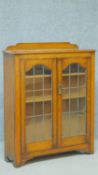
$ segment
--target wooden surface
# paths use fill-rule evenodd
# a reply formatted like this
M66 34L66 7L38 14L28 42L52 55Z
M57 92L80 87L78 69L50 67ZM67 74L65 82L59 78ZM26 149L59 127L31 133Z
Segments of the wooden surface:
M57 42L59 43L55 42L57 43L53 42L49 42L51 43L19 43L15 45L11 46L9 46L5 49L7 50L4 50L4 53L11 54L25 54L38 53L36 54L41 53L39 54L44 53L60 53L58 52L62 53L66 52L70 53L68 52L74 52L72 51L77 52L77 51L80 52L90 52L88 51L94 52L94 50L80 50L78 46L78 45L67 42Z
M14 114L15 108L15 101L14 97L15 91L15 83L14 72L14 68L15 66L13 57L11 55L10 60L7 55L4 60L4 126L5 130L4 134L5 144L5 159L6 159L10 158L8 159L12 160L14 159L15 151L15 147L14 149L15 143L14 141L15 137L15 128L14 124L15 120L15 112Z
M5 157L12 160L15 166L20 166L28 160L34 157L37 157L41 155L55 154L57 153L75 150L83 150L84 152L93 153L94 149L94 56L94 50L80 50L77 45L68 43L24 43L20 44L16 44L15 46L10 46L5 50L4 55L4 107L5 129ZM86 121L86 135L81 135L71 136L66 138L62 138L62 121L62 99L68 99L68 94L63 95L58 93L58 85L62 84L62 74L65 79L66 85L67 83L66 78L70 75L61 73L64 68L73 63L79 64L88 70L87 85L87 95L86 102L87 106ZM50 103L51 99L53 112L52 121L52 139L43 141L39 141L30 143L26 143L26 127L31 128L29 138L32 142L32 128L33 126L30 121L32 119L30 102L34 102L39 103L43 101ZM28 97L26 90L29 91L32 85L30 82L33 78L33 76L25 76L25 72L29 70L37 64L41 64L47 66L52 72L52 98L49 94L43 100L42 96L36 95L35 99L29 95ZM72 99L85 97L85 93L82 88L80 96L74 91L71 95ZM74 116L72 129L75 131L77 121L76 116ZM47 131L46 136L48 137L47 133L49 132L49 118L47 118ZM36 80L44 77L41 75L35 75ZM71 76L75 79L78 73L71 73ZM48 78L47 82L49 83L50 76L45 74L45 78ZM81 119L81 127L85 122L82 117ZM84 72L79 74L80 78L81 77L85 76ZM24 88L27 81L27 89ZM29 105L28 110L26 107L26 105ZM81 133L84 132L82 127ZM65 133L66 129L67 128L63 128ZM26 109L28 112L26 117ZM75 81L72 82L75 84Z
M51 42L49 43L19 43L13 46L8 46L6 50L12 50L10 51L17 50L30 50L35 49L33 50L38 49L57 49L55 48L59 49L61 48L64 49L62 48L69 49L78 49L78 46L76 44L72 44L67 42L57 42L59 43L55 42Z

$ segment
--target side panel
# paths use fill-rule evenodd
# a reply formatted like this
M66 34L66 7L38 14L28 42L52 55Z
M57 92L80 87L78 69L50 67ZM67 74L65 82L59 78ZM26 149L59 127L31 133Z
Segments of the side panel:
M15 154L14 165L16 166L20 166L22 163L22 155L21 148L22 142L21 127L21 94L20 96L21 88L21 83L20 74L21 70L20 69L20 58L19 56L15 56Z
M88 142L89 144L88 149L87 151L91 153L95 152L94 151L94 119L95 105L95 53L92 53L90 59L90 82L89 80L90 86L90 101L89 99L90 106L89 111L90 109L90 122L88 128L88 132L89 130L88 135Z
M15 66L14 59L12 56L5 55L4 58L4 134L5 150L5 159L8 159L13 160L15 155L14 143L15 137L15 129L14 125L15 113L15 97L14 99L15 95L15 76L14 78L15 74L14 74L15 72L15 68L14 70Z

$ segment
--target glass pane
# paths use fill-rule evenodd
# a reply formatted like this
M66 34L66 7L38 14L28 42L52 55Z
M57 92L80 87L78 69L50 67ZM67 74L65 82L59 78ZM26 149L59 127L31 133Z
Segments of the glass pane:
M29 143L41 141L52 139L52 80L51 82L52 76L52 72L46 67L42 65L39 65L32 67L32 69L31 69L25 73L26 79L25 87L26 105L26 143Z
M63 138L68 137L82 135L86 134L86 82L87 72L85 68L81 67L81 65L77 64L72 64L67 67L67 68L63 70L62 75L62 82L63 86L62 91L62 136Z

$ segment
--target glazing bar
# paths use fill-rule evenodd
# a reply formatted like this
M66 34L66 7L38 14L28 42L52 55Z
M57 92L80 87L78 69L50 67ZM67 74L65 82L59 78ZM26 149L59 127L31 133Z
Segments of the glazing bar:
M52 136L52 117L53 113L52 109L53 111L52 107L53 103L52 105L52 100L50 101L51 105L50 103L51 107L51 119L50 120L51 124L50 128L51 126L51 138ZM50 82L51 84L51 100L52 98L52 77Z
M42 140L44 140L44 136L45 132L44 130L45 126L44 128L45 123L44 114L45 113L44 106L44 100L42 103L42 107L43 115L42 124L43 128L42 129L43 133L42 136ZM44 95L44 66L42 66L42 75L43 73L42 82L42 92L43 100L45 98Z
M78 97L77 100L77 119L78 123L77 130L77 134L79 134L81 130L81 126L80 115L79 113L80 113L80 104L79 105L80 102ZM79 77L80 79L79 74L80 70L80 66L81 65L77 64L77 73L78 71L77 80L77 86L78 94L80 90L81 90L79 86ZM79 111L79 112L78 112L78 111Z
M33 78L33 98L35 98L35 92L34 94L35 84L35 78ZM33 101L33 116L35 116L35 103ZM32 72L34 76L35 74L35 67L33 67ZM36 121L36 118L35 120L34 118L32 122L34 122L35 125ZM36 131L32 131L35 132L36 133ZM34 135L33 132L32 135ZM32 125L32 127L33 127L33 126ZM37 134L35 134L35 135L36 135ZM33 138L32 137L32 139L33 139ZM35 141L35 138L34 139Z
M69 125L68 123L69 127L68 125L69 129L69 135L70 137L70 132L71 132L70 128L71 126L70 127L71 121L70 123L71 119L71 103L70 99L71 95L71 88L70 90L71 86L71 75L70 77L71 71L71 65L69 65L69 114L68 121Z

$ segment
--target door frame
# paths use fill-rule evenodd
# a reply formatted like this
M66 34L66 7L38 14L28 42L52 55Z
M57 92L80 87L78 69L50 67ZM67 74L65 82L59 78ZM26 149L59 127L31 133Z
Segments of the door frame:
M30 60L27 56L27 59L21 59L20 67L21 73L20 80L21 78L20 84L21 82L21 91L20 95L21 99L21 131L21 147L23 155L25 153L37 151L46 150L51 148L56 147L57 137L56 123L57 118L56 111L56 103L53 103L57 101L56 92L56 63L56 59L38 59L34 59L32 55L31 56ZM53 108L52 106L53 111L52 126L53 136L52 140L41 141L33 143L27 144L26 143L26 130L25 125L26 127L25 116L25 84L25 65L28 70L32 67L38 64L47 66L48 68L52 70L52 80L53 90L52 94L53 94L52 98L52 102Z
M71 56L67 58L62 58L57 60L57 64L58 80L58 85L61 84L62 84L62 70L68 66L68 65L73 64L79 64L86 68L87 68L88 73L87 76L87 88L86 93L87 91L86 100L86 135L83 135L71 137L62 139L62 94L58 94L58 105L57 103L59 111L58 114L58 147L70 146L80 144L87 143L90 133L90 117L91 119L90 114L91 116L90 111L91 110L89 110L91 106L90 103L90 98L91 100L90 94L91 96L90 91L90 87L91 81L90 83L91 72L90 61L90 57L86 57L85 55L81 57L81 54L80 56L78 52L78 58L74 56Z

